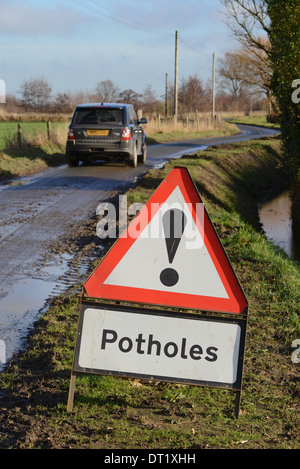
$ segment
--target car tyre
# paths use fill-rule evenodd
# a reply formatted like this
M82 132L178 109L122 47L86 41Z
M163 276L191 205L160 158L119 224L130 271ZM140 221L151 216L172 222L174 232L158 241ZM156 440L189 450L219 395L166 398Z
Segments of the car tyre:
M142 148L142 152L140 156L139 157L139 161L144 164L146 163L147 155L147 146L145 141Z
M137 149L136 144L134 144L133 151L132 155L131 156L130 162L132 167L135 168L137 167L138 162Z
M66 152L66 157L67 163L69 167L77 167L79 164L79 159L77 155L72 152Z

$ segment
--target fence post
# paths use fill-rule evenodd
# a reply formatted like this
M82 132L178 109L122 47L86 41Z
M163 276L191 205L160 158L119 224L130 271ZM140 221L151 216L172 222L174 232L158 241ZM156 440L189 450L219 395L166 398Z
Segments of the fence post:
M19 122L18 125L17 136L18 144L19 148L21 148L22 142L22 134L21 125Z
M47 132L48 140L50 140L51 136L51 123L50 119L48 119L47 124Z
M159 113L157 113L157 117L158 131L160 131L161 125L161 118Z

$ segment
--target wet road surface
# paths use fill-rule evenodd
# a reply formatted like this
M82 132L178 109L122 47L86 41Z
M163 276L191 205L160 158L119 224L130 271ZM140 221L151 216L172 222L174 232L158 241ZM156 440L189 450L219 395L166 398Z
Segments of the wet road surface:
M14 353L20 350L25 346L28 333L34 322L42 312L47 299L60 293L78 280L78 275L86 271L90 258L81 257L80 267L72 268L73 252L59 248L63 240L77 236L74 227L88 219L95 210L98 204L109 199L119 193L123 193L146 172L155 167L159 167L172 158L179 158L185 154L190 154L209 146L246 140L273 134L277 131L252 126L238 125L242 133L236 136L220 138L195 140L173 143L148 146L147 163L134 169L122 163L108 163L91 166L83 164L76 168L70 168L65 165L47 170L34 176L21 178L0 186L0 345L0 371L4 369L4 360L8 361Z

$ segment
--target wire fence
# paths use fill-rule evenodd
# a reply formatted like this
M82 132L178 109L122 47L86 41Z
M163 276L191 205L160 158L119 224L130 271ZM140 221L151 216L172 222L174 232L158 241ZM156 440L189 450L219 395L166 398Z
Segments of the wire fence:
M18 144L20 147L25 140L33 143L35 141L41 143L54 138L56 139L58 143L62 143L66 139L68 122L52 122L49 120L45 122L10 122L4 121L0 122L0 151L13 144Z

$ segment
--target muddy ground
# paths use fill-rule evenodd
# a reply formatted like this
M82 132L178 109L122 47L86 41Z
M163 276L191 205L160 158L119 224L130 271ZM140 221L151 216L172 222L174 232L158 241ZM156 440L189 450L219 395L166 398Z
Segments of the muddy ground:
M29 434L26 438L30 446L30 428L32 428L32 438L36 439L38 433L41 438L45 430L43 423L39 431L35 411L42 405L46 405L50 408L65 400L66 396L61 394L59 387L55 390L55 383L51 380L47 380L47 373L49 369L49 356L45 350L45 361L31 360L27 367L19 367L19 361L24 358L24 351L22 350L13 356L6 369L15 381L15 388L8 390L0 389L0 448L14 448L19 447L20 441L24 438L24 434ZM111 240L100 240L96 235L96 228L97 218L92 211L88 220L74 225L71 231L73 235L65 235L51 243L47 243L47 252L44 258L45 265L53 258L67 254L72 254L73 258L69 266L69 272L61 278L65 291L57 299L62 303L70 296L80 297L82 284L93 269L93 263L100 253L109 248ZM36 333L40 334L47 333L47 323L38 320L34 325L27 338L28 347L31 348L31 339ZM80 277L70 279L71 270L78 272L78 267L83 263L83 270ZM44 308L50 308L57 300L49 298ZM5 434L5 443L3 444L1 435ZM74 323L77 320L75 316Z

